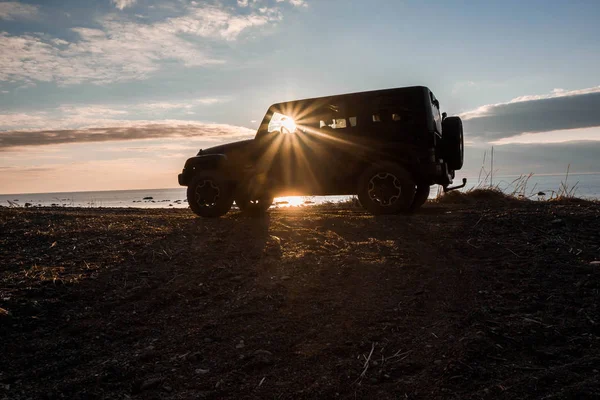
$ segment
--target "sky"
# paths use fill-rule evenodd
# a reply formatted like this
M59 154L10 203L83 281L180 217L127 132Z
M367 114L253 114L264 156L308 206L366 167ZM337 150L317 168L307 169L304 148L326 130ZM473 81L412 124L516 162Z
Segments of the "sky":
M485 152L494 146L496 175L564 173L570 163L570 172L600 172L600 29L600 4L596 1L531 1L303 0L43 0L0 1L0 193L21 193L177 187L177 176L186 160L201 148L252 137L269 104L288 100L386 88L419 85L430 87L448 114L463 117L466 143L465 166L457 177L477 177Z

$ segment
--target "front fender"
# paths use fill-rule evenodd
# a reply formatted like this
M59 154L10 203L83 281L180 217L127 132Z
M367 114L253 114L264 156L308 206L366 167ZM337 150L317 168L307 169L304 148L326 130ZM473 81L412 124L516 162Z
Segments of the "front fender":
M201 171L212 170L221 170L227 165L228 157L223 154L209 154L207 155L200 155L189 158L186 162L183 171L178 177L179 184L182 186L187 186L191 181L194 175Z

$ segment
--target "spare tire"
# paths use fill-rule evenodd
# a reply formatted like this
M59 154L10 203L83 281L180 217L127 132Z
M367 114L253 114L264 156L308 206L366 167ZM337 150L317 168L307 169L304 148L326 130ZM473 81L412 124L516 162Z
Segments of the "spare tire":
M442 134L443 158L451 170L459 170L463 167L464 157L464 145L462 121L459 117L456 116L452 117L447 117L442 124Z

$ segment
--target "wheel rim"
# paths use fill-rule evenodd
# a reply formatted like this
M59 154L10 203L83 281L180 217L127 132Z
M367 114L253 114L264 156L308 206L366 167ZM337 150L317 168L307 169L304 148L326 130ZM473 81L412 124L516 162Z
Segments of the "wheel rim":
M394 174L387 172L381 172L371 177L369 181L368 191L368 195L371 200L372 201L384 207L388 207L396 203L400 199L402 192L401 182Z
M205 179L197 184L195 190L195 200L197 204L201 207L210 208L215 207L220 196L220 190L218 185L214 181L209 179Z

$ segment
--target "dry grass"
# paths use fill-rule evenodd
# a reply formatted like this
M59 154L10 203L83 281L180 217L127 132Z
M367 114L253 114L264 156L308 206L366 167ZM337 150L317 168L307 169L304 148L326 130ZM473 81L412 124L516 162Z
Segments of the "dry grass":
M538 190L537 184L531 185L530 181L534 173L523 174L510 181L500 180L495 183L493 178L498 171L494 170L493 157L493 146L491 152L491 157L489 169L486 164L487 151L484 152L482 165L480 169L476 185L473 187L463 192L454 191L445 193L440 188L434 201L440 203L468 203L483 200L489 200L497 202L508 202L518 200L561 201L578 201L587 202L577 197L578 181L573 184L569 183L570 164L568 165L564 180L561 181L557 190L552 190L547 193Z

